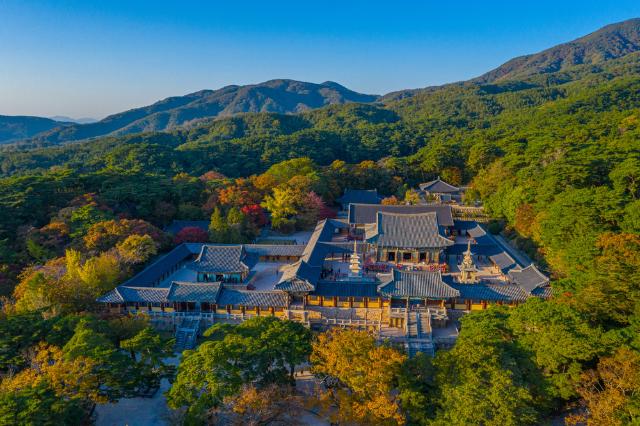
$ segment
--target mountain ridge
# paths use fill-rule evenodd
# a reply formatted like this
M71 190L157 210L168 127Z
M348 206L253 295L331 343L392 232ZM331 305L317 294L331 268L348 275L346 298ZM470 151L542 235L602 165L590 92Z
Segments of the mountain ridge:
M26 139L30 145L55 145L66 142L152 131L166 131L207 120L251 112L298 113L330 105L349 103L391 103L426 93L435 92L453 86L469 84L478 85L496 84L527 79L567 70L579 65L596 65L640 51L640 17L608 25L577 39L551 47L540 52L513 58L498 67L470 80L416 89L407 89L389 93L382 96L361 94L332 81L317 84L287 79L275 79L256 84L242 85L228 85L215 90L207 89L180 96L168 97L152 104L114 114L94 123L41 123L30 128L28 122L19 127L14 123L4 124L0 115L0 144Z
M274 79L262 83L247 85L230 85L214 90L206 89L180 96L168 97L150 105L113 114L95 123L66 125L40 133L34 140L48 144L54 144L103 136L115 136L148 131L165 131L203 119L232 116L239 113L258 112L297 113L328 105L353 102L368 103L376 101L380 96L363 94L351 90L337 83L329 81L318 84L286 79Z
M591 64L597 64L612 59L618 58L640 50L640 18L631 19L607 25L591 33L571 41L554 46L537 53L520 56L512 59L494 69L471 80L473 82L488 83L526 77L536 74L543 74L558 71L574 65Z
M9 143L20 140L30 138L40 133L45 132L54 128L70 124L65 122L58 121L51 118L21 115L0 115L0 144Z

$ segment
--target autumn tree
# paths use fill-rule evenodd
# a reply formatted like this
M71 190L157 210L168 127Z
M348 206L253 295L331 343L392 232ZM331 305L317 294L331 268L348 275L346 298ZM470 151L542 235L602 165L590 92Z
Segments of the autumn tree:
M390 347L376 344L374 337L367 332L354 330L331 330L319 335L313 346L313 351L311 355L312 368L315 373L336 380L328 380L336 383L335 387L331 387L320 395L320 400L325 400L338 407L338 412L333 412L328 406L327 414L333 422L365 424L400 424L404 422L404 417L400 409L400 402L394 391L397 385L397 377L407 356Z
M167 237L161 230L149 223L143 220L133 219L122 219L99 222L91 226L83 238L84 245L90 251L105 251L111 249L131 235L149 235L159 248L166 244Z
M221 405L210 410L206 416L206 424L224 426L228 425L245 426L254 426L278 423L290 425L302 425L300 414L304 408L303 398L295 394L295 388L273 384L260 388L250 385L244 386L237 395L226 397Z
M596 369L584 372L576 389L580 395L585 412L569 417L567 424L607 425L616 426L637 424L640 419L640 353L626 348L620 348L611 356L602 358L599 362Z
M138 235L134 234L129 236L115 247L118 254L124 263L132 265L145 263L147 261L153 256L157 254L157 246L155 241L148 235Z
M174 238L174 244L178 245L179 244L187 242L193 243L204 242L209 242L209 236L208 232L198 227L186 227L177 232Z
M595 249L599 251L592 262L592 267L577 276L578 287L576 291L576 299L578 307L599 320L604 322L624 325L628 324L630 318L640 304L640 238L639 234L617 233L604 233L596 240Z

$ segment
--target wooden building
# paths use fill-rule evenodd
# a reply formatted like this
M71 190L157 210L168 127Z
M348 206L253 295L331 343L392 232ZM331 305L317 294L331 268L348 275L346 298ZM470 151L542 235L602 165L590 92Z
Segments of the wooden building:
M377 262L414 263L440 263L445 248L454 245L453 241L444 237L438 223L436 212L432 212L412 214L402 214L382 212L377 212L376 223L368 227L365 234L366 242L375 248Z

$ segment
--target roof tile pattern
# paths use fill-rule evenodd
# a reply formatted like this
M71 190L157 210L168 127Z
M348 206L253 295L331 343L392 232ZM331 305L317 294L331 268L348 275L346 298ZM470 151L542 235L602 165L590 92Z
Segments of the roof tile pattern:
M401 214L378 212L377 217L377 225L367 237L367 240L380 246L404 248L439 248L454 245L453 241L447 239L440 235L437 220L437 216L435 212L431 212L416 214Z
M226 289L222 291L217 304L221 306L232 305L255 306L264 307L286 307L288 303L288 297L286 293L281 291L258 291L240 290Z
M476 300L512 302L523 302L529 297L519 286L511 284L500 284L478 283L476 284L451 284L451 286L460 292L459 299Z
M460 191L460 189L448 183L443 181L439 177L438 179L428 182L420 184L419 187L422 191L433 193L456 193Z
M311 293L317 296L330 297L336 296L339 297L365 297L376 298L380 296L378 293L378 282L351 282L329 281L319 281L316 285L315 291Z
M197 283L173 282L169 288L169 292L166 298L169 301L174 301L178 302L182 301L215 303L221 288L221 283Z
M522 269L513 269L508 272L509 276L514 283L518 285L529 294L535 289L547 285L550 279L543 274L532 264Z
M247 253L254 254L261 256L286 256L297 257L302 256L306 245L300 244L246 244L244 246Z
M391 297L398 297L444 299L458 297L460 292L444 282L440 272L422 271L416 272L410 271L402 271L394 269L389 281L380 285L378 289L381 294Z
M249 268L243 261L245 253L242 245L210 245L208 244L203 246L201 251L193 266L199 271L208 272L238 272L245 271Z
M99 302L108 303L121 303L125 302L138 303L160 303L166 301L169 288L137 287L128 287L120 286L98 299Z

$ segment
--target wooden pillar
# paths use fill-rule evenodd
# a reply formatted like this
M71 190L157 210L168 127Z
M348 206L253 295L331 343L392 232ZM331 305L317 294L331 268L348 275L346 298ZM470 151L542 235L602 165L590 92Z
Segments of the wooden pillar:
M353 300L354 298L352 297L350 297L348 298L349 308L353 308Z
M443 308L445 307L445 300L443 299L441 300L440 301L440 307Z
M212 304L211 303L210 308L213 313L216 313L217 311L217 306L216 304Z
M364 308L366 308L364 309L368 308L368 302L369 298L367 297L363 297Z
M466 299L465 301L467 310L471 310L471 301L470 299Z
M482 302L482 307L483 309L487 309L487 302L488 301L484 300Z
M319 296L319 304L320 306L324 306L324 296Z
M260 315L260 307L258 306L254 307L256 308L256 313L259 317Z
M337 296L333 296L333 307L337 307L337 305L338 307Z
M274 307L269 307L269 312L271 316L274 316L275 315L274 310L275 312Z

